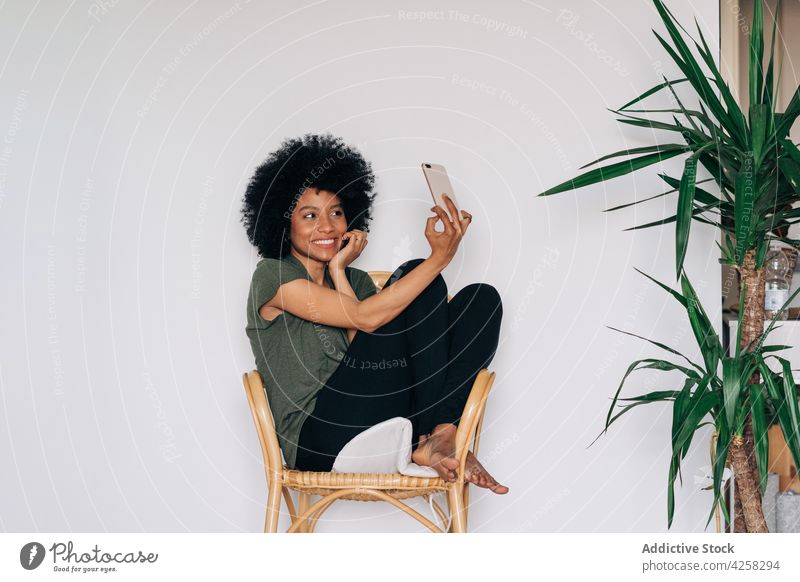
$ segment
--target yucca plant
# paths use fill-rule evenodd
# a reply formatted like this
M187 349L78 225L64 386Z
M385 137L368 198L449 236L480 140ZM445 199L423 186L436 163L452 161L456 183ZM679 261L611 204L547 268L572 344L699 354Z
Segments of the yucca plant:
M585 172L540 194L546 196L600 183L685 154L681 178L659 173L669 190L607 210L618 210L677 192L675 213L662 220L632 227L636 229L675 223L675 279L681 279L693 219L721 229L721 262L731 265L739 274L744 299L739 312L738 350L742 352L755 345L764 330L764 261L771 241L776 240L797 246L800 241L787 238L788 227L800 220L800 210L792 207L800 198L800 151L788 134L800 112L800 87L795 91L784 113L776 112L776 72L774 60L778 12L772 20L773 35L766 66L762 0L755 0L749 43L749 108L746 116L722 76L698 24L696 40L676 19L661 0L652 0L668 33L669 41L654 31L656 38L684 76L667 79L614 111L623 124L671 133L676 137L672 142L628 149L601 157L582 168L617 158L628 158ZM750 489L750 483L758 483L762 468L757 452L767 445L755 440L753 429L762 419L745 417L740 432L721 432L719 437L731 438L720 450L729 448L736 484L736 531L766 531L759 488ZM633 108L650 96L667 91L675 106L667 109ZM713 355L712 338L699 342L707 364L725 362ZM691 86L693 104L685 105L674 86ZM745 366L742 370L753 371L748 383L757 387L762 366ZM698 168L707 171L708 178L698 179ZM730 362L722 373L732 374ZM793 434L785 434L787 441L797 437ZM709 374L716 374L716 368L708 368ZM712 188L699 187L706 182Z
M775 317L753 344L740 349L738 340L734 356L726 356L723 346L685 273L680 274L681 293L642 273L672 295L685 308L694 335L703 357L703 364L698 364L671 347L633 333L610 328L646 341L683 359L686 363L652 358L637 360L630 364L611 402L603 433L621 416L639 405L672 401L671 458L668 477L667 513L670 528L674 517L674 484L694 436L702 427L710 423L715 427L716 452L712 469L714 494L709 523L718 505L728 520L729 512L721 494L724 469L729 460L747 488L761 492L766 487L767 473L769 416L774 417L787 437L787 444L796 463L800 460L800 412L794 380L789 362L773 353L790 347L783 345L763 345L776 322ZM654 391L634 397L619 397L625 382L634 371L652 369L667 372L678 371L684 376L682 388L676 390ZM741 468L746 461L741 444L747 417L752 417L756 445L757 474L755 481L751 472ZM779 363L782 373L775 373L767 365L768 358L773 358ZM757 371L764 379L763 383L747 383ZM746 293L743 287L739 306L743 307ZM799 293L798 288L786 303L784 307Z

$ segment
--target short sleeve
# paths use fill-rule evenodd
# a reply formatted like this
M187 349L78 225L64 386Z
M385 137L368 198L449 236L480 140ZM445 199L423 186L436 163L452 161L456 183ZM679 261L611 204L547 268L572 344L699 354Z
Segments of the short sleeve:
M351 286L359 301L362 301L371 296L377 294L377 289L369 273L358 269L353 269L353 274Z
M259 262L253 275L250 292L252 301L252 306L256 310L275 296L281 285L296 279L304 279L306 275L289 262L268 258Z

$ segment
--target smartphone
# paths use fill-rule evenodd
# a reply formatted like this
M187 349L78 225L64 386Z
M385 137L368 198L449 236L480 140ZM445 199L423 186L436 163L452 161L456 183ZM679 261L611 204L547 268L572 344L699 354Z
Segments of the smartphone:
M422 163L422 170L424 174L435 204L439 206L449 214L449 209L442 197L443 193L448 195L456 207L457 213L456 217L450 216L454 220L461 220L462 216L460 211L460 207L455 197L452 185L450 181L446 170L444 166L439 164L426 163Z

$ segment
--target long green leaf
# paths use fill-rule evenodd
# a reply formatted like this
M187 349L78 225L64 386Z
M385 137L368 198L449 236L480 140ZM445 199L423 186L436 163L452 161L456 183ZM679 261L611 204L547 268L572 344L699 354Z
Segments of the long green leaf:
M567 181L539 194L539 196L548 196L554 194L584 187L625 175L637 170L669 159L684 152L686 148L666 151L662 153L650 154L613 164L584 173L573 179Z
M678 110L682 113L689 124L696 133L702 134L704 139L710 139L698 126L694 121L693 117L689 110L684 106L677 93L670 85L668 90L672 93L673 98L678 105L680 109ZM672 119L675 119L674 115Z
M783 370L783 377L780 382L777 382L772 372L763 360L760 363L760 371L765 380L765 384L773 407L776 411L781 429L796 466L800 466L800 410L798 410L798 397L790 365L788 361L773 355L780 363Z
M753 213L753 207L755 199L756 185L756 176L753 158L752 154L748 154L736 180L735 213L736 260L738 265L742 265L745 253L751 246L752 224L754 220Z
M728 129L729 133L738 140L738 143L741 148L746 148L746 141L745 137L747 130L743 114L727 83L722 76L716 64L714 56L708 45L700 27L695 20L697 30L699 34L702 45L702 47L695 43L699 53L714 77L715 86L719 89L727 108L730 118L734 125Z
M639 200L605 209L601 212L611 212L619 210L633 206L662 197L678 191L675 189L669 191L658 194Z
M700 372L700 375L696 374L693 375L699 379L701 374L705 374L705 370L688 358L688 357L674 349L666 345L639 335L610 326L605 326L610 329L648 342L664 350L679 356L681 357Z
M761 165L762 159L764 152L764 147L767 136L767 129L770 113L768 106L764 104L757 103L750 106L750 116L751 132L752 148L756 172Z
M613 411L625 382L632 372L636 370L640 364L646 363L651 365L642 367L653 367L654 364L660 369L668 371L671 370L687 370L668 361L647 358L634 361L630 364L619 385L612 399L606 419L606 431L609 426Z
M669 471L668 474L667 495L668 523L671 525L672 516L674 515L674 483L679 471L681 458L680 454L681 448L677 443L678 436L681 431L684 418L684 413L690 396L690 392L695 383L692 379L686 379L684 386L675 399L673 406L671 437L672 449Z
M631 363L621 381L612 399L607 416L604 429L592 442L589 446L595 442L601 435L606 433L611 423L621 416L626 410L614 416L612 416L619 399L619 395L626 381L630 374L638 369L656 369L667 372L672 371L680 371L687 376L687 381L697 383L697 375L692 371L668 361L649 358L635 361Z
M695 156L690 156L685 162L684 169L679 189L676 217L676 264L676 280L680 277L688 245L690 228L693 215L694 198L696 183L696 176L697 160Z
M763 346L760 351L762 353L769 353L773 352L782 351L793 348L792 346L786 345L770 345L766 346Z
M707 105L723 126L729 127L733 125L722 104L711 87L686 43L683 39L675 24L675 19L660 0L653 1L672 40L676 51L657 33L653 33L673 60L677 64L694 88L698 95Z
M763 75L763 55L764 51L763 40L763 9L761 0L755 0L753 3L753 17L750 34L749 53L749 79L750 105L754 104L761 103L761 97L764 80Z
M683 418L682 423L681 430L677 436L675 443L680 449L681 458L685 458L695 434L702 424L702 420L712 409L716 400L716 396L712 393L708 392L707 388L711 380L711 376L705 376L689 399L682 415Z
M680 133L684 136L688 135L700 141L707 139L708 137L693 131L695 130L686 127L679 123L675 123L671 124L663 122L635 116L624 113L619 110L615 113L623 117L615 121L638 127L642 127L654 130L660 130Z
M781 422L781 428L793 458L796 467L800 467L800 407L798 404L798 395L796 385L792 372L790 362L786 359L775 356L781 364L783 372L782 393L783 400L781 404L784 411L784 422ZM781 417L779 413L779 422Z
M677 221L677 215L673 215L666 218L635 226L623 229L624 232L649 228L669 224ZM692 218L701 222L716 224L700 216L705 213L713 210L718 207L717 203L706 206L696 206L691 212Z
M724 411L726 420L729 426L735 426L736 414L739 403L740 394L742 389L742 373L739 358L725 358L722 359L723 377Z
M673 400L676 398L680 391L668 390L663 391L656 391L632 397L619 398L618 401L623 401L640 402L644 403L668 400Z
M783 151L785 151L794 162L800 164L800 149L790 140L785 138L780 140L780 144L782 147Z
M714 514L715 507L719 506L727 517L728 511L722 495L722 479L726 465L728 456L731 437L728 427L724 420L718 419L717 434L717 438L715 444L715 450L713 470L713 485L714 497L710 514L706 526L710 521Z
M658 285L663 289L669 293L680 303L685 307L687 307L687 299L682 295L676 291L647 274L637 268L634 267L635 270L649 279Z
M686 146L679 144L662 144L664 145L643 146L645 147L634 148L623 150L609 154L583 165L578 169L583 169L587 167L612 158L617 157L636 155L644 153L661 153L675 149L682 153L688 150Z
M701 304L698 297L687 277L684 273L681 277L681 284L683 295L686 300L686 307L693 333L703 354L707 371L711 374L716 374L718 364L723 352L719 338Z
M681 460L686 456L694 435L701 425L701 420L713 409L714 395L705 391L711 377L706 376L693 394L690 392L692 385L687 381L675 400L673 411L672 436L672 449L668 483L668 519L670 526L674 508L674 481L679 472Z
M798 116L800 116L800 85L793 94L793 95L783 114L776 115L776 138L785 138L794 124Z
M646 404L673 400L680 391L655 391L647 394L628 398L618 398L619 401L632 401L635 403L622 406L620 404L621 411L611 417L606 426L587 447L591 447L602 435L606 433L608 429L615 421L635 407Z
M737 322L737 331L735 347L735 357L738 358L741 352L740 348L742 327L741 317L744 312L744 307L747 285L747 280L742 277L741 283L741 287L739 307L738 311L739 319Z
M724 202L706 190L696 187L695 197L701 204L710 205L716 203L724 204ZM665 174L659 174L660 178L673 188L669 193L674 192L679 188L680 180L674 178ZM696 184L700 184L708 182L712 180L712 178L707 178L705 179L696 181Z
M687 81L686 77L680 79L674 80L659 84L640 95L618 109L624 110L632 105L669 86L679 84Z
M781 0L777 0L776 11L773 14L773 26L771 40L770 52L762 95L761 102L766 104L770 114L770 125L774 124L775 102L773 94L774 68L775 47L778 28L778 15L781 10Z
M768 456L769 442L767 433L768 429L766 415L763 388L761 384L749 384L750 411L752 422L755 444L756 462L758 470L762 495L766 489L768 469Z
M789 158L784 157L779 159L778 164L782 174L789 183L795 192L800 192L800 164Z

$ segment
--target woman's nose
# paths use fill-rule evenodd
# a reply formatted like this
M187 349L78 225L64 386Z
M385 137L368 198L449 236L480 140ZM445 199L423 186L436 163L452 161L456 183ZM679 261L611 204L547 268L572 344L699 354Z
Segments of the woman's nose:
M317 226L318 230L325 232L330 232L334 230L334 226L332 221L329 217L325 216L320 218Z

